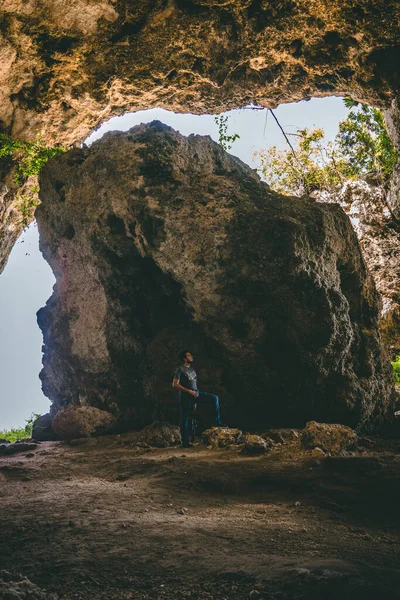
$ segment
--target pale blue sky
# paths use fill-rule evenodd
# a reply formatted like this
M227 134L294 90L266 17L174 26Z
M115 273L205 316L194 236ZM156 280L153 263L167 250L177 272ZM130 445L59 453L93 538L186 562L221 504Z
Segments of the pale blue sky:
M1 385L0 408L0 430L23 425L32 412L43 413L48 412L49 400L41 393L41 385L38 375L41 369L41 356L42 336L36 322L36 312L46 301L51 294L54 278L50 268L41 256L38 246L38 234L36 224L32 224L21 236L13 249L6 267L0 277L0 375ZM258 165L253 160L254 151L272 145L285 148L285 140L270 114L266 122L266 111L242 109L229 112L229 133L239 133L240 139L235 142L230 152L254 168ZM324 127L328 139L333 139L337 131L339 121L344 119L348 113L341 98L332 97L293 104L282 105L274 111L286 131L295 131L297 127ZM207 135L218 141L218 130L213 116L177 115L161 109L153 109L113 118L87 139L88 145L110 130L126 130L137 124L158 119L178 130L185 135L192 133Z

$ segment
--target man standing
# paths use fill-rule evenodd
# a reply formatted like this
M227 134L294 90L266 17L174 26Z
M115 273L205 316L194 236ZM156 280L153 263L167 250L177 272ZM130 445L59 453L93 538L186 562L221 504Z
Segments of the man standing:
M191 364L194 359L190 351L185 350L180 353L179 357L181 364L175 371L172 386L179 390L180 418L180 427L182 439L182 446L186 448L193 446L189 441L189 414L195 407L198 402L205 402L214 404L215 410L215 418L216 426L223 427L227 427L220 420L219 397L213 394L199 391L197 387L197 375Z

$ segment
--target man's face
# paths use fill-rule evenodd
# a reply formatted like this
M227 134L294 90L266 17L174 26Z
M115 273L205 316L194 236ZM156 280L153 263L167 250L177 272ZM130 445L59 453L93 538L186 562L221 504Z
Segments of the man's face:
M186 355L186 359L189 363L193 361L194 359L191 353L189 352L187 352Z

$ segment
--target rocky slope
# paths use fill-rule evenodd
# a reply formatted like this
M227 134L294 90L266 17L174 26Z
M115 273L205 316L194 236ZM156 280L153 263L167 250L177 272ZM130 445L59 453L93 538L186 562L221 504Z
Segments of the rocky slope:
M185 346L193 349L202 389L219 392L226 418L248 428L268 424L304 424L305 420L336 421L367 429L381 425L391 415L393 395L389 362L381 349L378 331L378 298L350 222L339 206L319 204L310 199L287 198L272 192L253 171L209 139L196 136L184 137L156 121L124 133L110 133L90 148L76 149L49 162L41 177L41 205L37 211L42 250L57 278L54 294L38 315L45 343L42 379L45 393L54 401L53 410L72 402L105 408L119 415L126 424L142 425L156 417L172 416L176 401L170 387L177 352Z

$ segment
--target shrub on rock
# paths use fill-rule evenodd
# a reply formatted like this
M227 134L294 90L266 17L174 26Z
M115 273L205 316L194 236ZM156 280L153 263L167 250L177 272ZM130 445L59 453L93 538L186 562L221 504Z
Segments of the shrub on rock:
M355 444L357 440L357 433L349 427L339 424L334 424L318 423L311 420L306 426L302 432L301 442L303 447L309 449L319 448L326 452L332 452L337 453Z
M243 435L240 429L231 428L214 427L209 429L208 429L203 432L203 441L207 446L216 447L226 447L232 445L236 445L242 443L243 439Z
M160 447L168 447L177 444L181 439L179 427L166 422L156 421L145 427L140 433L138 440L142 443L148 444L149 446Z
M99 435L111 432L115 424L115 417L106 411L101 410L95 407L87 406L70 405L66 408L59 411L55 416L53 420L53 430L60 439L67 441L77 438Z

